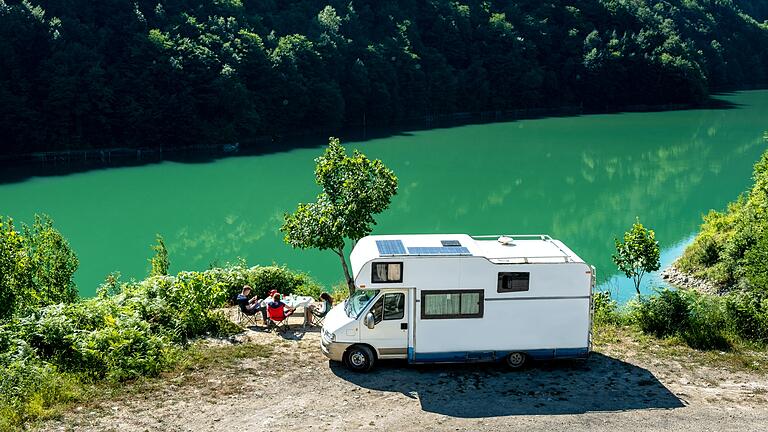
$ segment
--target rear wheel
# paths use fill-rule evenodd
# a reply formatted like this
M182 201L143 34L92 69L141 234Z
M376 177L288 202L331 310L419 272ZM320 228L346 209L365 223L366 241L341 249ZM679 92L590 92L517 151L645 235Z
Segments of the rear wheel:
M369 347L362 345L354 345L347 350L344 361L347 367L351 370L357 372L367 372L374 366L375 358L373 351Z
M519 352L514 352L509 354L506 358L506 364L512 369L517 369L522 368L526 364L527 360L527 354Z

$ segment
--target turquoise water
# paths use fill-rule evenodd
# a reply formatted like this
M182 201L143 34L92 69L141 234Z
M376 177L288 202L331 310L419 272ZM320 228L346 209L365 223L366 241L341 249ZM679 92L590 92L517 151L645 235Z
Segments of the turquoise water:
M380 216L374 233L440 233L499 234L547 233L563 241L585 260L595 265L603 288L612 289L622 301L634 295L631 283L618 275L612 263L613 239L620 236L637 218L654 229L663 248L663 265L675 259L697 230L704 212L722 208L750 185L752 166L766 147L763 134L768 127L768 91L746 91L715 97L732 105L724 108L647 113L626 113L538 119L403 132L382 138L344 143L386 163L399 176L400 188L389 210ZM119 270L125 278L144 278L156 232L165 236L173 270L202 269L243 258L250 264L284 264L309 273L327 286L343 280L338 259L332 252L294 250L283 244L279 229L283 213L294 209L297 203L313 200L319 190L313 178L314 158L321 154L325 138L307 142L308 147L264 155L232 157L200 163L163 162L146 166L103 169L59 176L29 177L22 181L5 181L0 184L0 213L28 222L36 212L49 214L77 252L81 263L76 278L81 294L89 297L108 273ZM656 275L649 276L643 289L660 284Z

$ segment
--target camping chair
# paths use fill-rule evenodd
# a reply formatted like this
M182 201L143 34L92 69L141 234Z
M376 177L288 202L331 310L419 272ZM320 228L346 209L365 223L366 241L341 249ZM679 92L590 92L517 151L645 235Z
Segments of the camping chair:
M239 298L236 300L238 305L237 316L238 324L243 325L243 321L250 326L257 326L257 314L260 312L256 310L248 310L247 306L249 303L247 299L241 299Z
M276 307L272 307L272 303L267 305L267 315L269 319L271 327L279 331L284 330L289 328L288 321L288 317L293 314L291 312L287 314L285 312L285 306L283 305Z
M332 304L326 300L324 300L323 305L323 310L319 312L314 310L311 313L310 319L311 319L310 325L321 327L323 324L325 317L332 308Z

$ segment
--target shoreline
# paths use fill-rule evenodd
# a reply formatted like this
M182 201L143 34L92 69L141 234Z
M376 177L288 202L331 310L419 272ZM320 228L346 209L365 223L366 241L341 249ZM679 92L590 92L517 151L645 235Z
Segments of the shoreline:
M712 90L704 102L653 104L631 104L607 106L602 109L587 108L582 105L566 105L551 107L536 107L499 110L441 113L429 113L422 116L401 119L389 125L375 124L368 126L364 123L353 122L334 130L312 129L265 134L243 139L236 143L199 144L179 146L132 147L128 146L101 148L87 147L54 151L39 151L20 154L0 154L0 166L6 167L22 165L28 167L73 169L130 166L149 164L170 160L205 157L212 158L271 153L289 150L306 146L305 140L330 136L338 136L348 140L357 141L380 137L395 131L405 131L424 130L475 124L483 124L554 117L575 117L587 115L676 111L700 109L712 109L728 105L718 101L717 96L727 92L762 90L767 86Z
M675 261L660 273L660 276L662 280L676 288L693 289L706 294L715 295L721 295L729 292L725 289L719 288L711 282L701 278L696 277L687 273L683 272L675 267Z

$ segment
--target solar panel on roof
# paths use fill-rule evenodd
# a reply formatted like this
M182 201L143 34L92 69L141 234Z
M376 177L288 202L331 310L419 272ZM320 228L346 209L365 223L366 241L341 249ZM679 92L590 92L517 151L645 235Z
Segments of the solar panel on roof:
M380 256L389 255L405 255L406 251L404 246L401 240L377 240L376 243Z
M460 247L450 246L448 247L408 247L408 254L413 255L472 255L466 247Z

